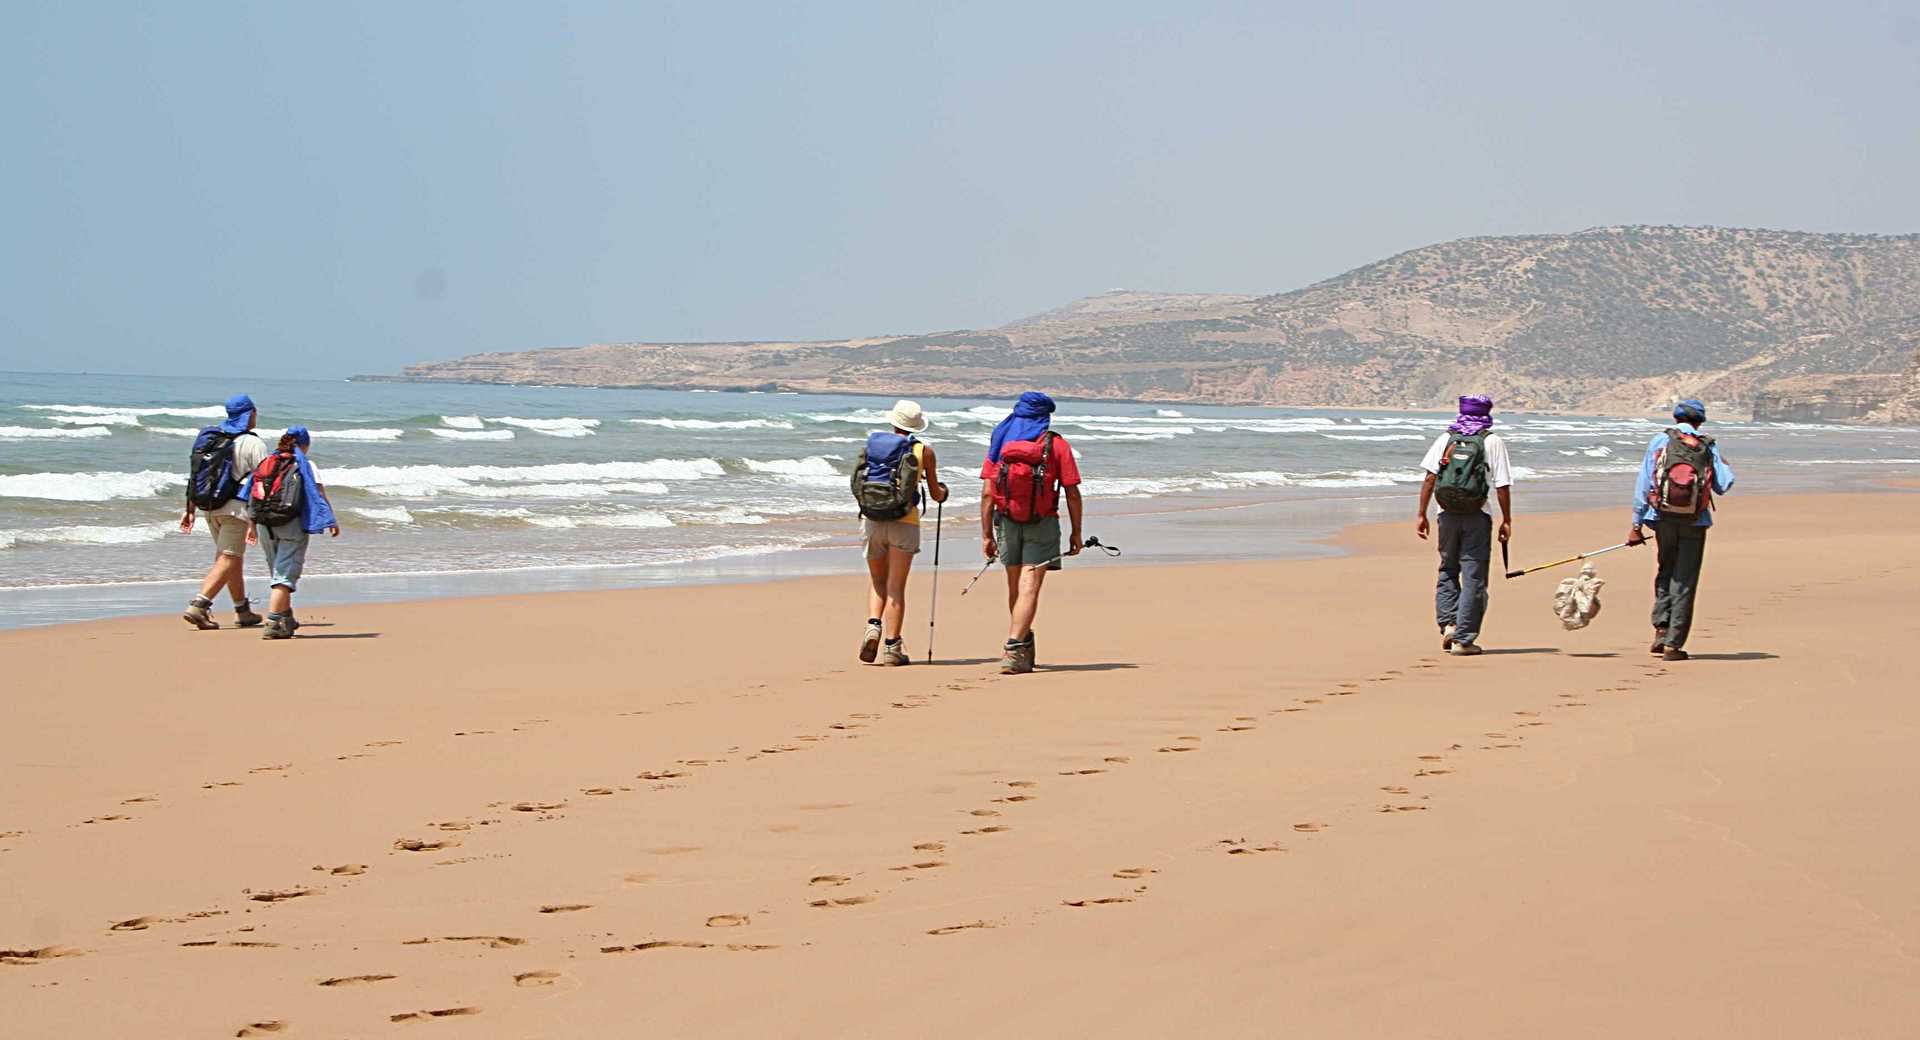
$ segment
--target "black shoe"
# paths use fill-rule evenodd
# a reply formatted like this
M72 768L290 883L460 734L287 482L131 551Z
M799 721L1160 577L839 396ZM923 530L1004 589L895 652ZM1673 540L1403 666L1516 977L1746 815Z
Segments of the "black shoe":
M1682 649L1668 647L1663 654L1663 660L1668 662L1685 661L1690 659L1688 652Z

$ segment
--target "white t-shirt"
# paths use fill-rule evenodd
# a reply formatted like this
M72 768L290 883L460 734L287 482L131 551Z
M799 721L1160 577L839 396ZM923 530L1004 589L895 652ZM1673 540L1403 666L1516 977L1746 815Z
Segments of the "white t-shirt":
M247 478L271 452L262 438L256 434L249 432L236 437L233 442L233 476L244 485ZM245 501L237 497L217 509L205 511L210 515L222 516L245 520L248 516Z
M1491 486L1496 489L1512 486L1512 478L1508 452L1503 440L1498 434L1488 433L1484 439L1485 453ZM1422 463L1423 469L1430 474L1437 474L1440 468L1442 455L1453 435L1449 432L1443 432L1430 447ZM1483 504L1483 512L1490 512L1489 508Z

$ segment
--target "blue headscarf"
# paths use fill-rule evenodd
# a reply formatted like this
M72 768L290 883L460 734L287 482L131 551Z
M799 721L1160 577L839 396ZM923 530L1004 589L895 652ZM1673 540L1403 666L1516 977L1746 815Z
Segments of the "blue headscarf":
M1483 395L1470 395L1458 397L1458 417L1449 427L1448 431L1472 437L1485 432L1492 427L1494 421L1491 416L1493 402L1490 397Z
M217 427L227 434L236 435L246 432L255 409L254 403L247 394L237 394L227 400L225 407L228 418Z
M1010 441L1028 441L1037 439L1050 428L1050 416L1056 409L1054 401L1046 394L1034 390L1022 394L1009 416L998 424L992 432L987 460L998 463L1004 442Z
M1695 424L1704 423L1707 417L1706 406L1699 399L1689 399L1679 402L1675 407L1673 413L1675 420L1686 423Z
M311 433L305 426L292 426L284 432L293 437L296 445L294 453L304 492L303 503L302 529L308 534L319 533L337 525L337 519L324 495L318 490L319 485L309 461L303 449L311 445Z

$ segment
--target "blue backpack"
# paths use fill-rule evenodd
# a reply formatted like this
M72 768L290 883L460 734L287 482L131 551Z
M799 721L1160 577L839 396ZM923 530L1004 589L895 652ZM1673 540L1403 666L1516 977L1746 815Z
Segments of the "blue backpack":
M190 452L188 497L197 508L212 510L224 506L239 493L241 475L234 473L234 448L237 437L214 426L203 429L196 437Z
M851 474L851 491L861 516L878 521L901 520L918 505L919 458L912 450L915 438L877 430L870 435Z

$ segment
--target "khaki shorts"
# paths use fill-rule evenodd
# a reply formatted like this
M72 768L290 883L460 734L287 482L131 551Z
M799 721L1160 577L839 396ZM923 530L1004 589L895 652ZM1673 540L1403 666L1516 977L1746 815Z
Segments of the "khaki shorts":
M207 514L205 518L208 529L213 538L218 555L240 558L244 557L246 545L245 540L247 521L233 516L220 514Z
M864 553L868 560L884 558L891 549L910 554L918 554L921 548L921 530L919 524L900 521L879 521L863 518L862 523Z

